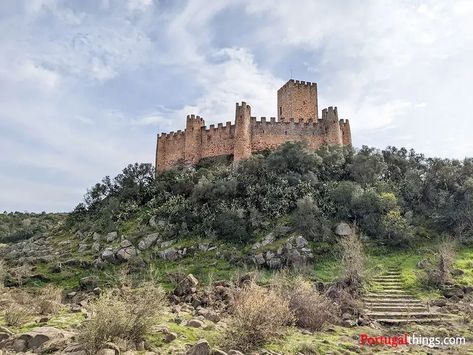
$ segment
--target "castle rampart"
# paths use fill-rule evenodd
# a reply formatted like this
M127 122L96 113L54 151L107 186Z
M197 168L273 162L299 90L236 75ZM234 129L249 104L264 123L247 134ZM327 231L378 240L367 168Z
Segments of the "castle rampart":
M317 85L313 83L290 80L278 91L278 120L274 117L269 118L263 117L259 120L255 117L251 117L251 107L244 102L236 104L235 117L235 124L228 122L206 127L204 119L198 116L192 115L187 116L185 130L157 135L156 168L158 172L166 170L180 163L191 165L196 164L201 158L220 156L228 156L232 155L235 161L248 158L254 152L265 150L271 150L288 141L305 141L309 148L315 149L323 145L351 145L351 133L349 121L338 118L338 111L336 107L328 107L322 111L322 118L318 119ZM293 117L284 117L284 112L292 112ZM279 115L281 106L283 115Z

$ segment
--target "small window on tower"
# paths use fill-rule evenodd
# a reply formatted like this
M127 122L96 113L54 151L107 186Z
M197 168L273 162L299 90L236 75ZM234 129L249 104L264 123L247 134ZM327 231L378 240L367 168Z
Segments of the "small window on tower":
M282 115L282 106L280 106L279 109L279 114Z

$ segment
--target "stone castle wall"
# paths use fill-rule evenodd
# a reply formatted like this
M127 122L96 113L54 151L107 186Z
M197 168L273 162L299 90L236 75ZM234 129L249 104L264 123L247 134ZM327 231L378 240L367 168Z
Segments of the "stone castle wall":
M193 115L187 116L186 130L157 135L156 165L157 173L166 170L178 164L195 164L202 158L221 156L232 156L235 162L249 157L252 153L264 150L271 150L288 141L305 141L310 149L316 149L325 144L330 145L351 145L351 134L349 120L339 120L337 108L330 107L322 111L322 118L318 120L317 107L317 87L315 83L295 82L291 80L278 91L278 113L282 111L283 115L277 118L271 117L271 119L251 117L251 107L244 102L236 105L234 125L230 122L223 124L205 126L205 122L201 117ZM284 117L285 112L293 112L295 117Z

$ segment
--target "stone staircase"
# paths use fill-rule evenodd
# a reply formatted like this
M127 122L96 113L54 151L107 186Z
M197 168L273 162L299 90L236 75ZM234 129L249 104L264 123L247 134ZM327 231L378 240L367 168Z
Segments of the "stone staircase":
M374 290L364 297L365 311L367 316L376 321L387 324L418 323L435 323L446 322L451 319L450 315L432 312L427 305L403 288L403 283L401 277L400 270L396 268L390 268L380 276L374 278Z

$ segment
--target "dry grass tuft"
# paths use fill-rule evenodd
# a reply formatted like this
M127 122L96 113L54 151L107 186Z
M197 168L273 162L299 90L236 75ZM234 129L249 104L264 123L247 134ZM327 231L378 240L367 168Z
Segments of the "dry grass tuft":
M48 285L41 289L39 294L34 301L35 308L36 308L38 313L42 315L54 314L60 310L61 306L62 293L62 289L59 288L52 285Z
M289 307L295 318L295 324L299 327L313 331L320 331L325 323L335 320L338 309L326 296L319 294L309 282L299 275L293 278L284 277L282 278L276 278L276 283L275 287L283 299L289 300Z
M14 304L5 310L4 318L5 320L5 324L8 326L20 327L26 323L31 319L32 315L31 311L26 307L22 305Z
M224 346L230 348L237 349L246 352L256 348L262 345L268 340L280 333L285 325L292 323L294 318L289 306L289 300L281 298L279 294L274 290L264 288L251 281L247 286L240 290L236 297L233 312L229 322L228 327L224 335Z
M127 347L142 340L144 336L150 329L154 323L155 319L163 309L165 304L165 295L161 288L151 283L147 283L135 288L125 287L121 289L110 290L105 292L94 302L90 306L92 317L83 327L80 332L79 337L80 341L84 344L87 351L92 354L96 353L106 342L114 342L123 344Z

